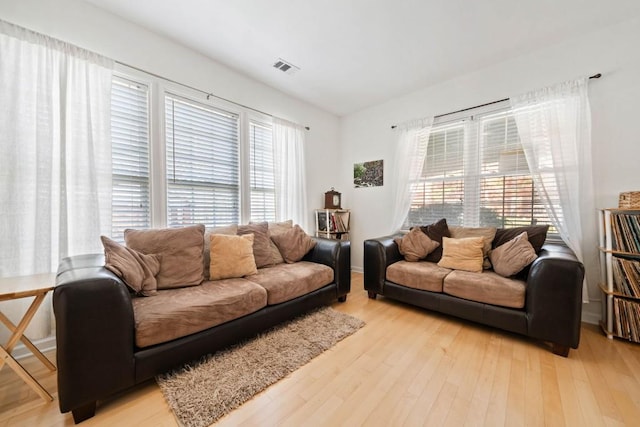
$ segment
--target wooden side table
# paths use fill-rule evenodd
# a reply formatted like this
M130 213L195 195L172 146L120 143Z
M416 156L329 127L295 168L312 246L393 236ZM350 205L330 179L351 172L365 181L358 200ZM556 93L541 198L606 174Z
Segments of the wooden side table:
M12 278L0 278L0 301L6 301L29 297L35 298L20 321L15 326L0 310L0 320L12 333L6 345L0 347L0 369L7 365L16 372L20 378L45 400L52 401L52 396L10 355L19 340L51 371L55 371L56 367L36 347L23 333L33 318L37 310L44 300L47 293L55 287L49 284L53 283L54 277L53 273L37 275Z

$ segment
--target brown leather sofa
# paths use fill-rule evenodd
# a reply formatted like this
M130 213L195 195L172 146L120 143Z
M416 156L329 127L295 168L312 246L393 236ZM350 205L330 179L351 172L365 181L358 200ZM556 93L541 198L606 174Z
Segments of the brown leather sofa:
M397 234L364 241L364 285L370 298L374 299L380 295L420 307L532 337L550 343L555 354L567 357L570 349L579 347L584 267L571 250L565 246L557 244L545 244L537 258L523 274L522 278L525 282L524 308L509 308L465 299L442 292L434 292L401 285L387 279L387 267L404 259L393 239L403 235Z
M350 288L350 242L317 239L317 245L302 260L322 264L333 269L333 282L301 296L280 303L269 305L247 315L190 335L142 348L136 346L134 311L131 292L120 279L104 267L104 255L84 255L64 259L59 267L53 302L56 324L59 405L62 413L72 411L75 423L80 422L95 415L97 401L149 379L170 369L248 338L277 324L336 300L345 301Z

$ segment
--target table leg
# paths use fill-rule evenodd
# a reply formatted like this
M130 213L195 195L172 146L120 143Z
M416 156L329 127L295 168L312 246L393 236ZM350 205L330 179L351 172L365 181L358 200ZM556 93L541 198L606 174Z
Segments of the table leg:
M55 371L56 369L55 365L43 354L40 351L26 336L22 335L20 339L25 346L51 371ZM0 311L0 320L11 332L15 333L17 327Z
M5 363L16 372L17 375L28 385L40 396L45 400L52 401L53 397L19 364L11 355L7 350L0 346L0 357L2 361L2 366Z

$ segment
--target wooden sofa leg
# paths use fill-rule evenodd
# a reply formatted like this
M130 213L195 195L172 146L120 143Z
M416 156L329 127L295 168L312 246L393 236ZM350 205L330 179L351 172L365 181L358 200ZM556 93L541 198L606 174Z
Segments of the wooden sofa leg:
M376 293L372 291L368 291L368 298L372 299L376 299L377 295Z
M557 355L563 356L564 357L568 357L569 351L570 351L570 347L569 346L561 345L556 343L552 343L552 352Z
M95 415L96 405L96 400L87 404L72 410L73 419L75 424L77 424L90 418Z
M347 295L343 295L343 296L338 297L338 301L342 303L346 302L347 298Z

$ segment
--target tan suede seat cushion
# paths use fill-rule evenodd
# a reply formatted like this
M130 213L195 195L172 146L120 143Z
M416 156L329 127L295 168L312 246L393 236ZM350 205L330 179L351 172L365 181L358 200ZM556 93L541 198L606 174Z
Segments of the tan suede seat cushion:
M492 271L485 270L481 273L470 272L459 270L454 270L444 280L443 291L450 295L478 302L513 308L520 308L524 307L525 299L525 282L523 281L503 277Z
M203 283L199 286L158 291L157 295L151 298L133 298L133 304L135 323L136 346L145 347L177 339L241 317L254 312L267 305L267 293L264 288L243 278L235 278Z
M452 270L437 265L436 263L423 261L417 262L410 262L403 260L390 264L386 271L386 277L389 281L411 288L435 292L442 292L444 279Z
M284 302L298 297L319 289L332 282L334 278L333 269L324 265L305 261L301 261L293 264L280 264L259 269L257 274L245 278L262 286L266 289L268 295L267 304L272 305Z

